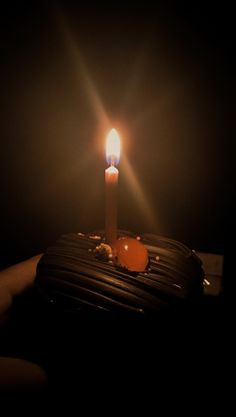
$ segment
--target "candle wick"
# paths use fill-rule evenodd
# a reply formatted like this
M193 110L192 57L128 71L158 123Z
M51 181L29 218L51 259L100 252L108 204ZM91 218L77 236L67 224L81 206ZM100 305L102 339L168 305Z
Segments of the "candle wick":
M111 157L110 166L114 167L115 165L115 157L113 156Z

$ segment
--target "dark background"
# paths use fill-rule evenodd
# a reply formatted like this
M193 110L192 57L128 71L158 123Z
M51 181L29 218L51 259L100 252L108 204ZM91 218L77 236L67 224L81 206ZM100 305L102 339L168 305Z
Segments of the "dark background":
M230 283L231 247L229 241L233 225L232 201L235 184L233 153L234 133L233 129L234 81L235 71L233 59L234 27L232 7L226 2L220 5L200 2L182 3L167 2L153 4L149 1L132 3L122 2L59 2L17 2L1 7L0 37L1 73L0 159L1 187L0 236L1 241L0 268L41 252L63 233L74 231L87 232L104 226L104 171L106 167L104 152L105 134L109 128L116 127L122 138L122 155L119 167L119 227L137 232L151 232L172 237L199 251L224 254L227 279Z

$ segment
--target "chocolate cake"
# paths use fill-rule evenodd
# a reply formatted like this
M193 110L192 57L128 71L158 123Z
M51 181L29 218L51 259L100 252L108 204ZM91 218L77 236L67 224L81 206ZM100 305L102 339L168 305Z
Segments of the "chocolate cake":
M128 240L119 241L118 247L123 245L123 252L110 247L105 243L104 232L96 232L91 234L73 233L62 235L54 245L48 248L38 264L37 270L36 285L50 303L65 311L69 310L84 315L89 314L111 316L112 314L151 317L163 311L176 310L185 305L192 305L202 298L203 290L204 273L200 260L193 251L180 242L152 234L143 234L138 237L130 232L118 231L118 237ZM135 258L143 257L143 261L136 264ZM135 241L140 243L140 248L136 248ZM145 259L145 250L147 254L147 263Z

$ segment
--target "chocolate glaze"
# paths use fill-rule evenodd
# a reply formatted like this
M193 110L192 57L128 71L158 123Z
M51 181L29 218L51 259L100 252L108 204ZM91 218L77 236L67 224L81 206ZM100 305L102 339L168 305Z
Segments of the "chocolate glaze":
M104 232L97 232L90 235L85 235L73 233L63 235L53 246L48 248L38 264L36 282L37 287L45 294L49 300L64 309L68 309L79 312L112 313L132 313L142 315L151 315L164 309L177 308L187 302L191 302L200 298L203 292L203 286L204 274L200 260L193 251L177 241L151 234L140 235L141 241L147 248L149 257L149 269L141 273L133 273L97 258L94 251L95 247L104 241ZM119 231L119 236L136 237L131 232Z

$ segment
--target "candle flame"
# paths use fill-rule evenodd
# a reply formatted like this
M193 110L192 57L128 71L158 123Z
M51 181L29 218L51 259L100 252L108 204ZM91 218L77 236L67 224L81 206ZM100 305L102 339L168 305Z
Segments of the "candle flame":
M108 164L111 165L116 165L119 163L120 155L120 138L118 132L114 128L108 133L107 137L106 146L106 159Z

